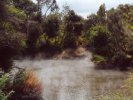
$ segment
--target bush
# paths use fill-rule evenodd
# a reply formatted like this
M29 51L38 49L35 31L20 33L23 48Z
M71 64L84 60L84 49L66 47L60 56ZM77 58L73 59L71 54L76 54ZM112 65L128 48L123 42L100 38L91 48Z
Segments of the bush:
M15 93L11 96L11 100L42 100L42 86L38 79L33 71L28 71L22 70L18 72L15 76L13 82L13 90Z
M27 16L25 12L24 11L14 7L15 6L9 6L8 8L8 12L12 15L17 17L21 19L26 19Z
M38 49L37 42L39 38L41 33L40 24L36 22L31 22L31 23L28 30L28 37L26 42L27 46L27 50L28 54L32 55L33 57L36 52L37 54Z
M72 35L68 35L68 32L63 41L63 48L76 48L77 46L76 42L77 40L77 39L74 35L70 34Z
M91 46L95 48L95 53L103 56L110 56L110 51L111 50L107 49L111 47L110 44L111 39L110 41L111 36L109 32L110 31L108 31L106 26L94 26L96 27L92 27L88 32L88 36L89 40L88 38L90 46Z
M58 34L60 24L60 20L58 15L56 14L52 14L48 16L47 17L44 21L43 26L44 30L43 28L44 32L45 34L46 32L46 34L49 38L53 38L57 36Z
M6 85L7 80L8 82L9 77L6 73L4 76L3 74L0 78L0 100L8 100L8 99L11 95L13 92L14 91L12 91L8 93L5 92L4 89Z
M26 13L26 14L31 15L33 13L38 11L37 5L31 0L16 0L18 1L14 0L11 0L13 5L18 9L20 9Z
M105 62L106 60L106 58L102 56L98 55L93 55L93 59L92 59L95 63L99 64L97 63Z
M10 34L12 33L6 34L2 34L1 32L0 37L0 68L1 68L6 72L8 72L12 66L13 61L12 61L15 56L19 53L20 53L20 52L22 49L24 45L21 35L20 37L19 34Z
M5 20L7 14L6 7L6 0L1 0L0 3L0 13L1 11L0 16L0 24L1 22L1 21Z
M63 35L64 35L63 42L63 47L66 48L76 48L78 43L79 36L81 36L83 29L83 22L82 24L83 20L80 16L78 16L73 10L69 10L67 14L67 15L64 16L64 31L65 31Z
M128 68L129 67L131 67L132 61L132 60L131 56L128 55L124 53L117 53L117 54L113 56L112 61L114 66L115 64L116 67L120 67L120 69L124 70Z

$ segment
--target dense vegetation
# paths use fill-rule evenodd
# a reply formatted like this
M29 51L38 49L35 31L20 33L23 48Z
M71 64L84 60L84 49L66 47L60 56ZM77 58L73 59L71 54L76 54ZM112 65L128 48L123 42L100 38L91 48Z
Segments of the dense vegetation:
M8 71L12 65L12 59L17 55L29 55L33 57L38 53L41 52L45 54L51 54L51 56L64 50L68 48L76 49L80 46L87 48L93 48L92 51L94 54L94 61L98 64L102 64L109 63L115 67L119 67L124 66L120 69L126 69L126 67L132 66L132 62L133 50L132 45L133 45L132 41L133 37L132 38L133 28L133 17L132 19L133 11L133 5L127 4L123 5L119 5L116 9L112 8L112 9L107 11L104 4L100 6L96 14L91 14L85 19L78 15L66 5L62 11L63 12L58 12L58 7L55 0L50 0L46 2L38 0L37 4L33 3L32 1L28 0L20 1L9 0L5 1L1 1L1 14L0 18L1 22L0 26L1 30L0 44L0 55L1 53L0 62L0 66L4 71ZM42 12L43 7L47 10ZM47 6L44 5L47 4Z
M75 49L81 46L88 49L92 50L94 55L93 60L97 64L102 66L107 64L114 68L126 69L133 66L133 61L133 31L133 5L130 4L120 5L115 9L106 10L106 8L104 4L100 6L96 14L91 14L85 19L78 15L71 9L66 5L62 11L63 12L58 12L58 7L55 0L37 0L37 5L30 0L1 0L0 3L0 62L0 66L1 70L5 72L9 72L13 65L13 59L17 58L22 55L34 57L39 53L49 54L52 56L57 53L59 53L65 49ZM39 94L41 90L40 87L40 83L32 84L31 89L34 90L34 85L38 88ZM0 89L0 96L6 96L11 91L6 92ZM10 87L15 91L19 91L18 89L24 88L23 87L16 87ZM16 94L13 94L13 97L17 99ZM0 80L0 86L1 84L2 77ZM45 7L45 11L41 12ZM24 71L23 77L26 75ZM19 95L25 95L24 93ZM18 84L17 82L13 84ZM25 89L23 92L25 93ZM19 80L22 81L24 80ZM26 83L21 83L24 84Z
M88 26L89 30L87 30L89 41L90 46L94 47L94 53L101 56L101 58L104 58L104 61L108 62L111 64L112 64L117 67L123 67L120 69L124 69L127 67L132 66L132 33L133 31L131 27L132 27L132 22L133 20L131 16L133 15L133 6L128 4L126 5L119 5L116 9L112 8L111 10L107 11L105 9L105 5L101 5L98 12L97 11L97 15L93 15L89 16L87 22L86 21L86 26ZM91 23L91 20L94 25L93 24L89 24L87 23ZM98 57L96 56L95 55L94 60ZM93 22L94 21L96 22Z

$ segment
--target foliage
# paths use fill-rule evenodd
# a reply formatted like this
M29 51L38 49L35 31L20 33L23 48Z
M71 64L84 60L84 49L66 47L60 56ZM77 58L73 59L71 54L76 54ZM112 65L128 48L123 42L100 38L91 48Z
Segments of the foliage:
M38 11L39 12L41 12L44 6L45 6L46 9L44 13L45 15L46 17L46 15L49 10L53 11L58 8L56 1L57 0L35 0L37 1Z
M127 67L131 67L132 65L132 57L129 55L125 53L119 53L121 52L117 53L113 56L112 61L115 66L120 66L118 67L122 70L126 70L126 68ZM125 67L125 66L126 66L126 67Z
M76 48L77 46L76 42L77 38L73 35L68 35L70 34L66 35L63 41L63 48Z
M115 53L114 54L112 58L113 62L115 62L115 65L122 66L132 66L130 65L131 63L131 56L129 59L130 54L129 51L130 51L132 42L131 42L133 37L130 35L131 31L127 31L129 32L126 31L130 29L126 29L126 26L129 24L126 24L130 22L126 22L125 24L125 21L129 20L128 17L125 17L126 14L128 16L125 11L126 10L129 10L125 8L127 8L127 5L123 5L123 6L120 7L120 6L116 9L112 9L108 11L107 16L107 23L109 31L112 33L112 45L113 49L111 50ZM123 10L124 7L125 10Z
M98 55L93 55L93 59L92 60L97 64L103 62L107 61L106 60L106 58L102 56Z
M105 4L102 4L99 8L99 9L97 13L98 19L98 23L102 25L106 24L106 11Z
M4 89L7 81L8 81L9 77L9 75L7 74L3 75L0 77L0 100L8 100L8 98L12 95L13 91L9 92L10 93L5 93Z
M9 22L8 21L8 17L7 4L6 6L7 1L5 0L4 1L2 0L0 4L1 6L1 10L2 14L1 14L2 16L0 18L0 56L1 54L0 59L0 68L6 72L9 71L9 70L12 66L12 60L15 55L20 51L21 47L21 40L19 36L19 35L14 34L16 33L16 32L13 25Z
M44 33L46 33L46 35L50 38L52 38L58 35L59 28L60 22L59 16L56 14L52 14L48 16L47 17L44 22L43 29L44 27Z
M29 27L28 31L28 35L26 43L27 45L27 50L28 54L34 55L37 51L38 48L37 43L39 37L41 33L41 30L39 26L40 26L36 21L35 23L33 22Z
M90 17L89 15L85 21L84 26L84 31L85 33L92 27L96 26L98 22L98 16L94 14L91 14Z
M131 66L132 62L131 57L132 59L132 52L131 54L132 48L132 40L133 38L131 34L132 34L132 24L130 23L132 19L131 17L133 10L132 5L127 5L129 4L124 5L120 5L119 7L115 9L113 8L110 10L106 11L105 6L104 4L100 6L98 11L96 15L90 15L87 20L85 20L84 28L84 32L86 37L87 42L89 46L94 48L94 54L97 54L101 56L107 57L109 61L106 61L111 63L115 66L118 66L123 69L125 69L128 65L128 67ZM125 67L122 67L123 66Z
M68 14L66 15L64 21L65 19L65 30L66 32L71 34L80 35L82 30L82 18L80 16L76 15L74 11L73 10L69 10Z
M14 93L11 97L10 100L15 100L13 99L18 100L18 99L21 100L42 100L42 94L41 96L42 92L42 86L38 79L37 78L34 72L33 71L29 71L21 70L15 75L13 82L12 88L13 88Z
M0 21L4 20L5 18L6 16L7 18L6 13L7 13L6 10L6 0L1 0L0 3L0 13L1 11L0 17Z
M0 30L3 30L4 29L3 25L3 21L5 21L7 17L6 2L6 0L1 0L0 3L0 13L1 11L0 16Z
M51 12L52 12L58 9L58 7L56 1L57 0L36 0L37 2L37 20L40 22L42 22L43 17L46 18L46 17L50 11ZM42 11L43 11L43 12L42 13ZM42 15L43 15L43 16L42 17Z
M63 45L65 48L68 47L73 47L73 48L77 47L76 43L78 38L81 34L83 29L82 18L80 16L76 15L74 11L73 10L69 10L67 15L65 16L64 17L64 40Z
M14 6L9 6L8 8L8 12L12 15L17 17L21 19L26 19L27 15L26 14L23 10L19 9Z
M110 55L109 52L108 47L109 49L110 43L110 38L111 36L107 28L105 27L107 26L94 26L96 27L92 27L89 32L88 34L90 46L94 47L95 49L95 53L99 54L103 56L109 56Z
M12 60L17 53L23 48L27 54L34 55L40 51L48 51L53 52L57 51L57 52L67 48L76 48L79 46L93 47L94 49L93 53L100 56L107 58L111 62L116 65L131 65L133 61L131 59L133 56L133 44L132 40L133 40L132 34L133 30L132 25L133 27L133 5L127 4L123 5L119 5L117 8L113 8L109 10L106 10L105 4L102 4L96 14L92 14L85 19L78 15L66 5L61 13L60 12L56 12L58 7L56 0L35 0L37 1L36 5L32 0L2 0L0 3L0 13L1 11L0 18L0 54L2 55L0 58L0 68L8 69L12 64ZM25 39L21 39L20 33L24 35ZM41 38L41 34L43 34L44 38ZM27 46L27 49L24 47ZM26 39L26 44L25 42Z
M20 11L22 11L29 15L30 15L34 12L37 12L37 6L34 2L33 4L33 1L29 0L19 0L15 1L17 0L12 0L13 4L14 5L16 9L20 9ZM12 10L14 10L13 7Z
M24 48L23 38L20 34L14 33L15 31L11 24L7 22L4 22L3 25L4 29L5 28L4 30L0 32L0 56L1 54L0 61L0 69L1 67L4 71L8 72L6 71L9 71L12 66L12 61L13 57L15 57L22 49L23 48Z

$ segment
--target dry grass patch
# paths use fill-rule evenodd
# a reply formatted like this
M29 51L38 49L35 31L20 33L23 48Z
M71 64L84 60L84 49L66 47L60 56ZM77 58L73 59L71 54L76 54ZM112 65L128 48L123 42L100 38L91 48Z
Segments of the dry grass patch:
M15 77L13 83L13 89L15 92L11 98L11 100L42 100L42 89L43 91L42 85L38 79L36 74L32 71L31 70L25 71L24 70L19 72L18 72Z

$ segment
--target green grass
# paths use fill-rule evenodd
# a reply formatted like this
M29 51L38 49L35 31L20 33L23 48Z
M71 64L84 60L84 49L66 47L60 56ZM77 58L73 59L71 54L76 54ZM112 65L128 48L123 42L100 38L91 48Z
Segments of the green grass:
M94 55L92 60L97 64L101 62L105 62L106 60L106 58L102 56L98 55Z
M2 75L0 79L0 100L8 100L9 96L10 97L13 92L14 91L8 92L10 93L5 93L3 90L5 87L7 80L8 82L9 76L8 74L4 74L6 75Z

